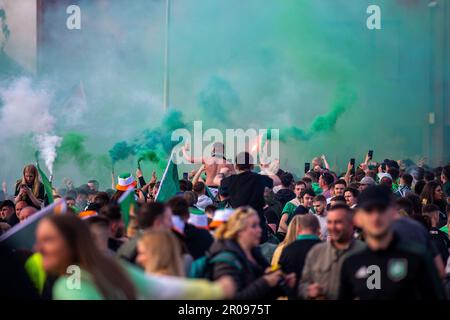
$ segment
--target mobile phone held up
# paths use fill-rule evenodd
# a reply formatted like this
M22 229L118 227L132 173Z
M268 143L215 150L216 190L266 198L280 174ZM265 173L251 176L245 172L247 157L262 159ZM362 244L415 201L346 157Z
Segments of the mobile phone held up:
M373 150L369 150L368 152L368 156L369 160L372 160L373 158Z
M304 166L304 172L305 174L310 171L310 163L308 162L306 162Z
M354 175L355 175L355 158L351 158L350 161L351 167L352 165L351 174Z

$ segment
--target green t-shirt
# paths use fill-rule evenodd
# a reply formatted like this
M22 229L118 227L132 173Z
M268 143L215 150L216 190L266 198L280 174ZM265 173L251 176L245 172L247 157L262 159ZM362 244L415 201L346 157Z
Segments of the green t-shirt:
M282 215L287 214L289 215L287 216L291 216L292 214L299 205L300 205L300 201L296 198L286 203L282 211Z

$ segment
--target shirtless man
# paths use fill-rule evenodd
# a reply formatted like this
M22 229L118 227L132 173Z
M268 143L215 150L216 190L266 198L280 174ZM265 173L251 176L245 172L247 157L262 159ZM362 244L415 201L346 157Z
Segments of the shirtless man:
M224 153L224 147L223 143L216 142L213 146L211 157L194 158L187 153L189 150L189 144L186 144L182 149L183 155L188 162L195 163L200 163L205 165L206 179L206 185L209 187L217 188L220 184L219 180L214 181L217 175L222 172L226 171L225 168L227 168L230 173L235 174L234 166L225 158Z

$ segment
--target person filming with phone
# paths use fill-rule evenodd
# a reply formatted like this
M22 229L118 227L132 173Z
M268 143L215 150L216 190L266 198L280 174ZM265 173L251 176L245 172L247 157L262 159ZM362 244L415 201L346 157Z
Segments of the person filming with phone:
M15 191L15 203L21 201L25 201L28 205L36 208L37 209L41 209L44 201L45 193L44 185L39 181L39 174L37 168L31 164L24 167L23 172L23 177L16 182Z

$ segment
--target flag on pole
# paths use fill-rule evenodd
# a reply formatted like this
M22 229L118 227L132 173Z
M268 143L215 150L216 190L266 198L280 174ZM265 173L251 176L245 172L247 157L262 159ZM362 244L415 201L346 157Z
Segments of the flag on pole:
M131 215L134 215L136 206L135 191L134 187L130 187L126 192L122 194L118 201L121 210L122 216L125 226L125 230L127 230Z
M179 186L179 182L178 169L176 165L173 160L174 154L172 153L165 170L156 196L156 201L164 202L171 198L175 196L180 189Z
M38 224L41 219L49 215L54 214L62 214L66 213L67 209L66 202L63 200L59 200L59 201L48 206L39 211L32 215L27 219L22 222L17 224L1 236L0 237L0 243L3 243L12 248L23 249L27 249L32 250L35 242L35 231Z
M50 205L51 204L54 202L53 195L53 191L51 182L49 180L45 174L41 169L38 162L36 164L40 177L41 175L42 182L44 186L45 192L47 194L47 198Z

